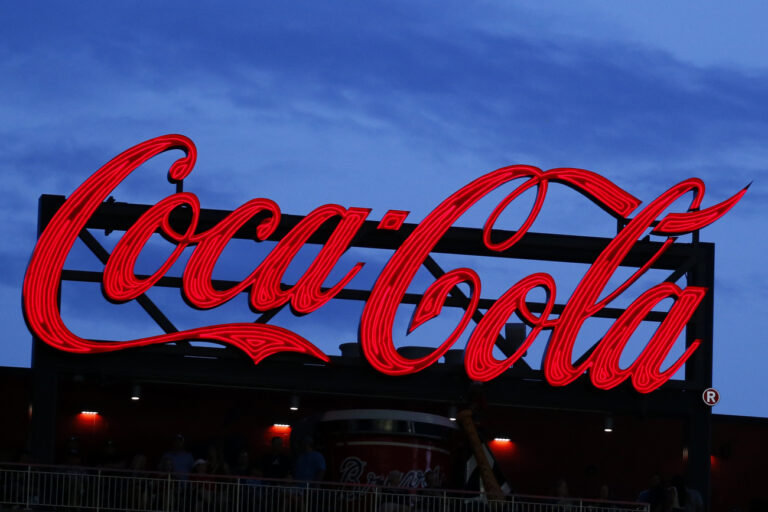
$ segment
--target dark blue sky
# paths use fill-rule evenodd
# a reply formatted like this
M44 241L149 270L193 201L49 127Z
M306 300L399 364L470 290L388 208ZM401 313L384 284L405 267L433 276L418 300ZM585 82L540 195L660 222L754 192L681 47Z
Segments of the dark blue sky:
M201 157L185 188L198 194L204 206L231 209L253 197L273 198L286 213L305 213L324 202L374 208L373 219L391 208L412 210L410 221L420 220L442 199L477 176L504 165L523 163L546 168L569 166L598 171L646 202L682 179L698 175L708 185L707 205L716 203L755 181L741 204L702 235L717 244L715 343L715 383L723 397L715 412L768 416L765 368L768 346L764 341L768 278L764 263L768 217L765 213L768 119L768 48L763 24L768 10L761 2L740 2L738 9L713 4L649 2L628 5L591 1L545 3L444 2L437 4L406 2L288 2L255 6L249 2L213 3L163 2L104 6L101 2L7 4L0 8L0 181L3 196L0 256L0 307L6 335L0 339L0 365L29 365L30 338L20 311L21 281L34 242L37 198L42 193L68 194L110 157L143 140L166 133L182 133L194 139ZM74 297L63 313L75 333L107 337L117 325L139 335L156 331L139 311L127 305L121 313L94 323L98 288L64 289ZM555 191L534 230L610 235L615 223L575 194ZM564 300L582 271L522 264L508 270L497 262L468 262L443 257L440 264L483 266L484 296L496 297L519 277L538 269L554 273ZM311 339L331 346L354 338L360 309L333 305L295 329ZM135 174L114 194L121 201L153 202L172 192L164 177L168 157ZM152 297L167 302L178 323L201 321L162 290ZM221 274L241 275L253 266L242 262L245 250L261 257L251 246L231 251L231 263ZM350 255L371 260L358 285L371 284L386 256ZM214 314L242 320L250 314L237 300ZM478 227L493 204L461 220ZM86 254L76 251L70 261L77 267L92 265ZM293 327L296 320L280 313L278 323Z

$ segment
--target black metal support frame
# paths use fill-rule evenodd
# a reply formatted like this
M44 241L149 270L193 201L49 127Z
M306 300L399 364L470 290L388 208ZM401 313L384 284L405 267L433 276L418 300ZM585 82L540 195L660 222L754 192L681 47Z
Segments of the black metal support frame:
M117 378L279 390L386 397L399 397L444 402L459 402L467 398L470 383L462 368L442 363L412 376L393 378L375 372L368 365L351 363L347 358L333 357L330 365L307 364L293 356L276 355L255 366L235 350L213 350L182 343L171 346L155 346L100 355L79 356L56 351L35 338L33 349L34 387L34 408L31 440L42 461L53 459L53 424L56 408L56 381L63 374L107 374ZM714 265L714 244L699 242L697 232L692 243L675 242L651 267L672 271L667 280L673 282L685 277L688 285L704 286L711 290L686 327L686 346L699 338L703 343L686 364L684 381L670 381L648 396L637 393L628 383L609 391L597 390L583 378L564 388L549 387L540 371L532 369L523 359L498 378L483 385L486 401L493 405L592 411L619 414L675 417L685 420L689 459L688 482L709 495L709 465L710 409L701 402L701 391L711 386ZM529 233L507 251L497 254L484 246L480 229L451 227L432 252L441 253L591 264L612 239L605 238ZM88 230L126 231L150 206L109 201L102 204L79 237L103 264L109 255ZM404 224L398 231L378 230L376 221L366 221L353 241L353 247L396 250L415 229L416 224ZM621 266L640 267L661 248L661 241L639 240ZM39 201L39 235L64 201L64 197L44 195ZM168 317L145 295L136 300L166 333L178 330ZM64 269L62 280L81 282L101 282L102 272ZM230 212L219 210L201 210L198 230L207 230L223 219ZM269 240L279 240L301 220L301 216L283 215L278 228ZM449 296L445 306L466 308L469 299L456 287ZM371 291L346 289L337 294L337 299L366 300ZM325 224L308 242L322 245L334 228ZM252 220L236 233L235 238L252 239L256 220ZM162 277L156 286L181 288L181 277ZM620 308L605 308L594 316L617 319L624 310ZM444 272L431 256L423 264L437 278ZM480 298L479 309L472 318L477 322L494 301ZM268 323L278 310L264 312L254 321ZM651 312L645 320L659 322L666 316L663 312ZM402 302L416 305L422 296L408 293ZM171 221L183 226L184 214L175 211ZM189 358L190 353L216 356L210 359ZM544 304L529 303L531 311L542 311ZM227 287L237 283L217 280L213 285ZM564 305L556 305L552 314L560 313ZM500 333L497 344L505 344Z

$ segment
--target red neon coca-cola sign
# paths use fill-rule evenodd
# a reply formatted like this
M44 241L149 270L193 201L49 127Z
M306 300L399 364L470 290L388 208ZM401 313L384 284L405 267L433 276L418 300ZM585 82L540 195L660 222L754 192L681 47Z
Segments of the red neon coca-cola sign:
M458 283L467 283L472 291L464 315L453 331L431 354L414 360L397 353L392 336L396 311L419 267L446 232L468 209L497 188L514 180L524 180L493 210L483 229L483 243L491 250L500 252L509 249L525 235L542 208L549 183L559 183L580 192L611 214L628 222L593 263L558 317L551 318L557 286L548 273L535 273L512 285L489 309L470 335L465 354L465 369L470 378L484 382L499 376L521 357L544 329L551 332L542 368L547 381L554 386L568 385L587 371L594 386L608 390L629 379L639 392L647 393L661 386L686 362L701 343L696 341L664 372L660 368L689 319L707 292L707 288L663 282L642 293L613 324L591 355L576 367L571 362L576 336L585 321L621 294L642 276L679 236L703 228L725 215L743 196L747 188L719 204L701 209L705 189L702 180L693 178L680 182L640 209L641 201L600 175L586 170L563 168L542 171L532 166L517 165L498 169L472 181L439 204L417 227L393 255L379 276L364 307L359 329L362 352L373 369L394 376L415 373L435 363L458 339L478 306L481 284L478 274L468 267L449 270L428 287L414 313L409 332L439 315L449 293ZM318 207L300 221L244 280L226 291L212 286L213 268L228 242L245 223L259 216L255 239L264 240L276 230L282 215L277 204L268 199L251 199L206 231L197 230L201 204L193 193L177 192L154 204L126 231L111 254L104 270L103 290L108 299L121 303L139 297L161 279L188 246L194 248L182 275L182 291L188 303L199 309L215 308L247 290L251 307L262 312L287 304L297 313L312 313L338 294L363 267L362 261L350 268L342 279L330 287L322 286L371 211L330 204ZM99 353L191 339L219 342L240 348L256 363L278 352L299 352L328 362L328 356L306 339L283 327L248 322L214 325L132 340L94 341L82 338L68 330L61 317L57 299L64 263L81 230L100 205L125 178L153 156L177 148L187 153L170 167L169 180L183 180L195 166L196 150L192 141L182 135L168 135L145 141L115 157L80 185L55 214L39 238L26 273L23 290L24 311L31 330L42 341L64 352ZM656 254L615 290L606 293L607 282L636 242L653 225L652 233L668 237ZM671 298L675 302L639 357L627 368L619 366L622 351L638 325L659 302ZM284 273L302 246L330 218L338 221L330 237L302 277L286 290L280 285ZM508 240L495 239L493 227L501 213L522 193L534 187L537 193L533 208L521 226ZM159 232L176 247L151 276L140 278L133 272L137 258L152 235ZM498 334L514 313L532 328L517 352L500 361L491 354ZM177 232L168 220L173 210L182 206L191 211L191 220L185 230ZM526 306L526 295L540 287L548 295L542 312L537 315ZM379 229L398 230L409 212L390 210L379 224ZM693 193L687 211L659 216L689 191Z

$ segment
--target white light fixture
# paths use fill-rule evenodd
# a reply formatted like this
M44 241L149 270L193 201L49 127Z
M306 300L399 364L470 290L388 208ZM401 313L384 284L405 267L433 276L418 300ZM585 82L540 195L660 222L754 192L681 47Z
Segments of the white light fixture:
M290 428L290 425L288 424L275 423L273 426L273 427L280 428Z
M136 401L140 400L141 398L141 388L139 384L134 384L132 387L131 396L131 400Z
M604 422L604 432L608 433L613 432L613 426L614 426L613 422L613 418L610 416L606 416Z
M511 442L511 438L497 437L493 439L496 442Z
M90 416L95 416L99 414L97 411L85 410L84 410L80 412L82 413L80 414Z
M448 417L449 416L450 421L454 422L456 421L457 413L457 409L455 405L453 405L449 407Z
M290 404L289 409L292 411L298 411L300 402L299 396L297 395L292 395L290 400Z

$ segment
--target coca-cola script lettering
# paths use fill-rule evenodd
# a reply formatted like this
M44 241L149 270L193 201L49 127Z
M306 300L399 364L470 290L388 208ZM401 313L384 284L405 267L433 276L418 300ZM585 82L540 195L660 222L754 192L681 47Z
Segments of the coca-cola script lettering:
M547 273L535 273L512 285L490 308L471 334L466 348L465 369L470 378L484 382L498 376L522 356L543 330L552 331L542 367L547 381L556 387L569 384L587 371L596 388L610 389L629 379L637 390L646 394L662 385L688 360L700 343L693 344L664 372L660 368L680 333L706 294L706 288L663 282L642 293L615 322L593 352L577 366L572 364L575 338L585 321L618 296L645 273L678 236L703 228L726 214L741 198L747 189L718 204L703 209L704 183L693 177L674 186L640 209L641 201L603 177L587 170L561 168L544 171L530 166L519 165L502 168L475 179L439 204L417 227L392 256L378 278L363 311L359 330L362 353L375 370L394 376L418 372L438 361L467 327L480 299L481 283L478 274L470 268L452 269L429 286L414 313L409 331L438 316L451 289L461 282L472 288L468 307L452 333L430 354L415 360L401 356L395 349L392 337L396 310L417 271L446 231L473 205L499 187L513 180L523 180L493 211L483 228L483 242L491 251L506 251L523 237L541 210L549 183L559 183L577 191L627 223L588 270L558 317L550 318L557 291L554 279ZM281 214L279 206L269 199L252 199L232 212L218 224L203 232L197 227L201 204L193 193L179 192L165 198L147 210L119 241L104 268L103 291L110 300L120 302L136 299L161 279L187 247L195 247L182 275L182 291L189 304L202 309L215 308L247 290L252 308L262 312L287 304L298 313L311 313L336 296L363 267L362 261L348 269L341 280L329 287L321 287L371 211L365 208L348 208L333 204L320 206L303 218L243 281L227 290L213 288L212 275L216 262L230 239L245 223L257 216L261 219L253 236L263 241L277 229ZM42 341L58 349L76 353L98 353L191 339L215 341L240 348L256 363L277 352L299 352L328 362L328 356L306 339L283 327L249 322L214 325L132 340L96 341L84 339L71 332L62 321L57 299L64 262L80 232L99 206L126 177L153 156L177 148L187 153L171 166L168 177L173 181L183 180L195 166L196 150L191 140L178 134L153 138L122 153L94 173L65 201L39 238L26 273L23 290L23 304L29 327ZM656 254L616 290L605 290L607 283L630 249L653 226L652 233L669 237ZM675 302L639 357L626 369L619 366L622 351L640 322L659 302L670 298ZM303 276L287 290L279 284L292 259L317 229L329 219L338 220L333 232ZM536 188L535 206L518 230L508 239L498 240L492 229L500 215L523 191ZM146 242L157 231L176 246L150 277L138 278L133 268ZM514 313L531 327L530 333L515 353L502 361L491 354L497 334ZM526 305L526 296L537 287L547 292L546 306L539 315L532 313ZM188 228L177 232L168 220L172 211L182 205L192 214ZM398 230L409 212L393 210L379 224L380 229ZM688 191L693 193L686 212L661 215Z

